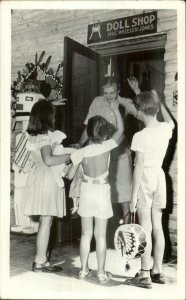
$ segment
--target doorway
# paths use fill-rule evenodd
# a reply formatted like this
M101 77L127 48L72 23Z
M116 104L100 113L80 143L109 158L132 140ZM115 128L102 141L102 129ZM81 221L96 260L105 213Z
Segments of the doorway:
M132 97L134 96L128 85L127 78L131 76L135 76L138 80L141 91L148 91L155 88L162 100L165 86L164 58L165 49L160 49L149 51L144 51L138 52L137 48L136 51L131 53L126 53L115 55L102 57L102 63L104 72L108 76L112 76L116 77L119 82L120 86L120 96L127 97Z
M127 78L132 75L138 79L139 85L142 91L152 89L156 89L161 99L163 99L165 78L164 69L164 58L166 35L154 35L151 37L145 37L129 40L131 41L122 41L123 44L119 41L102 45L91 45L91 49L65 36L64 45L64 92L63 96L68 99L64 112L66 120L64 130L68 137L68 144L74 143L78 142L83 131L83 123L88 112L89 107L96 96L101 95L101 86L105 76L113 76L117 78L120 86L120 97L134 98L135 96L128 85ZM136 120L132 116L128 115L125 121L125 132L130 143L135 132L141 130L142 126L141 122ZM67 207L70 225L73 221L70 215L70 208L69 205ZM113 230L113 234L118 224L118 219L114 217L115 218ZM69 188L68 183L65 187ZM108 246L113 246L108 243ZM67 200L69 204L71 202Z
M103 56L101 60L102 70L102 81L104 81L103 77L106 75L106 77L114 77L117 81L120 89L119 96L134 99L135 95L128 83L127 78L134 76L138 81L141 92L148 91L152 89L156 90L161 100L164 100L165 76L164 49L156 49L149 51L137 51L137 48L136 51L131 53L125 53L114 55L107 56ZM134 133L142 129L143 126L142 123L129 114L125 121L125 133L130 144ZM161 118L161 116L158 117Z
M157 35L133 38L133 39L104 44L91 45L91 47L87 47L67 37L64 40L64 91L63 96L68 99L64 114L65 123L64 130L67 134L68 139L67 144L78 142L84 128L83 123L88 112L89 107L94 98L102 93L101 87L105 76L113 76L117 78L120 86L120 96L125 97L134 98L134 94L128 84L127 79L131 75L135 76L138 80L141 91L152 89L156 90L161 100L164 100L165 77L164 64L164 57L166 38L166 34L159 34ZM133 134L140 125L133 117L129 116L130 121L129 136L130 141Z

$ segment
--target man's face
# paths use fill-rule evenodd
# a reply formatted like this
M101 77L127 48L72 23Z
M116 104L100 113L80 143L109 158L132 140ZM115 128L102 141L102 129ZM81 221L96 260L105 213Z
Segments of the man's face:
M103 94L106 100L112 102L110 101L115 101L117 98L117 90L115 86L111 86L109 87L104 87L103 92Z

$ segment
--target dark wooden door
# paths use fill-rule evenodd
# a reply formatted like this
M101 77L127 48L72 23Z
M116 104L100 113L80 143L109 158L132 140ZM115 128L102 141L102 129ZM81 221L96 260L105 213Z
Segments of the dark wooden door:
M84 128L83 124L90 105L95 96L99 95L101 83L100 80L100 55L94 51L65 36L64 41L64 52L63 97L67 99L66 105L62 107L61 119L59 123L63 130L67 135L65 142L67 145L78 142L80 137L83 132ZM80 217L71 215L70 209L72 206L72 199L68 199L70 185L70 181L65 179L65 186L67 201L66 200L67 214L60 222L54 223L53 230L56 233L58 242L71 242L78 239L81 233ZM54 241L51 245L51 249L54 243Z
M64 41L64 97L68 99L67 106L66 105L67 112L66 131L68 139L69 144L78 142L79 139L83 131L83 124L90 105L95 96L97 96L100 92L100 55L96 52L69 38L65 36Z

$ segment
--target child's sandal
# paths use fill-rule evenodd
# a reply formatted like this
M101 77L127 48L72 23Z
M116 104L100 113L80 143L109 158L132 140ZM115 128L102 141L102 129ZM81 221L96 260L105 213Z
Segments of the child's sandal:
M91 271L89 270L86 272L82 270L79 272L78 278L81 279L85 279L91 276Z
M45 263L41 264L41 266L40 267L36 267L36 263L34 261L32 268L33 271L36 272L43 272L50 273L54 272L58 273L56 272L61 272L63 270L62 267L57 266L49 264L51 263L47 261Z
M165 278L163 273L153 273L151 269L150 274L152 282L160 284L165 284Z
M111 274L110 273L106 273L105 271L105 274L101 274L97 275L98 279L101 284L104 284L108 282L108 280L109 282L111 278Z
M138 273L136 273L135 277L128 279L124 281L124 285L128 285L138 287L149 289L153 288L152 287L152 283L151 278L147 277L140 277L141 271L145 271L147 272L151 270L145 270L141 269Z

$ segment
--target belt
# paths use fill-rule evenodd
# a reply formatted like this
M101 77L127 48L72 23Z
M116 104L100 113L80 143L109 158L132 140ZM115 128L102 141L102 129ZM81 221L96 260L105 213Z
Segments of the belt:
M83 178L82 182L86 183L97 184L107 184L108 182L108 178L100 179L87 179Z

